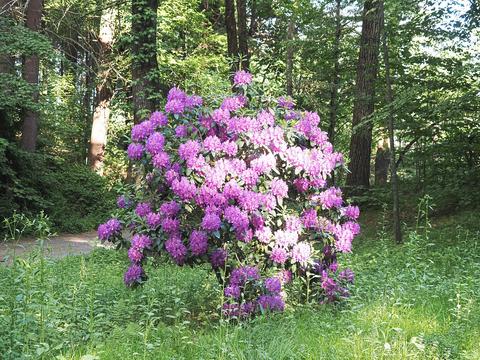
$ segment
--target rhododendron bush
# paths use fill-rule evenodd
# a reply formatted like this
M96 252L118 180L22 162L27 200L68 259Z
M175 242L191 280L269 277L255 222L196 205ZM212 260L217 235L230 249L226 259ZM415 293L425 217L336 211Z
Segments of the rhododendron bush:
M128 254L131 264L124 274L125 285L133 286L147 279L142 266L148 254L167 253L177 265L196 265L208 262L224 286L225 303L223 307L225 315L245 317L260 311L282 311L288 301L288 288L293 279L307 279L309 291L321 302L335 300L347 295L346 284L353 281L353 274L349 269L339 270L336 259L339 252L350 252L353 238L359 233L358 208L346 203L339 188L326 185L332 172L343 165L343 155L334 151L325 132L319 128L319 117L316 113L296 111L290 98L264 99L253 86L251 74L241 71L234 74L236 93L219 101L212 100L213 108L198 96L188 95L177 87L170 90L164 112L153 112L149 119L133 127L127 155L144 174L140 191L135 198L121 195L117 204L127 216L112 219L98 228L101 240L117 240L122 234L122 228L131 232Z

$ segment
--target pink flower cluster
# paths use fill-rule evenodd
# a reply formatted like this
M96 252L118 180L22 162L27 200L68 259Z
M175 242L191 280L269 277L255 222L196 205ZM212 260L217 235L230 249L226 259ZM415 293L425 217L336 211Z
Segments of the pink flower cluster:
M350 252L353 238L360 232L356 221L359 216L358 208L344 202L340 188L326 187L330 174L343 163L342 155L334 151L325 132L319 128L320 119L316 113L295 111L293 100L281 97L272 107L245 114L251 99L248 87L252 81L252 75L243 71L233 77L239 93L225 98L214 110L203 106L202 98L188 95L178 88L172 88L168 95L164 113L155 111L149 119L133 127L128 152L130 159L139 161L139 165L147 174L148 183L143 190L145 200L132 208L134 215L131 225L138 239L139 234L148 234L151 243L142 247L132 244L128 254L133 264L141 264L146 250L166 251L177 264L193 264L209 261L214 271L223 272L230 285L225 295L237 300L244 292L243 280L235 280L243 271L248 273L247 278L261 279L252 269L260 271L271 268L289 272L292 277L301 276L323 256L317 245L330 246L334 252ZM251 300L250 308L283 309L284 305L275 279L264 286L268 291ZM252 259L258 259L249 267L242 266ZM235 312L242 308L238 303Z

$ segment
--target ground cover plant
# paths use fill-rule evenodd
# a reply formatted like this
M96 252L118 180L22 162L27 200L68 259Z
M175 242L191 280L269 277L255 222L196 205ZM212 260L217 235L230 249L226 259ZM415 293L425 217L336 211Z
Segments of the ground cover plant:
M393 248L377 213L365 216L364 234L355 243L356 252L342 260L358 274L349 299L335 306L318 303L288 308L282 314L271 314L236 324L222 320L223 291L208 267L180 267L163 262L155 266L150 262L146 265L150 280L141 287L126 291L120 272L129 262L127 252L101 249L86 256L74 256L55 261L43 259L39 251L24 259L18 259L14 265L0 268L0 351L5 359L33 358L88 359L200 359L370 359L374 358L455 359L476 359L480 356L478 347L480 312L477 292L480 285L480 241L475 212L467 212L436 220L432 223L421 221L409 231L405 244Z

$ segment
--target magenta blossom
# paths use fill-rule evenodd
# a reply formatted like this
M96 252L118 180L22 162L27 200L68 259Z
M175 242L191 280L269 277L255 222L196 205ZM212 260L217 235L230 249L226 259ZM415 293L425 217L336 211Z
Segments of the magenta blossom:
M127 286L132 286L136 284L141 282L144 275L144 273L143 269L140 265L134 264L132 264L126 272L124 276L124 281Z
M234 84L238 86L240 86L249 85L252 81L252 74L249 73L243 70L239 70L241 71L237 71L234 76Z

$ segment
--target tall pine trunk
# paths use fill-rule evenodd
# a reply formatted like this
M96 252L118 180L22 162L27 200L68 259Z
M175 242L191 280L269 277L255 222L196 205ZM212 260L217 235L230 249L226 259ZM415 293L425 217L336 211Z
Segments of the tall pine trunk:
M389 109L388 118L388 128L390 148L390 164L391 180L393 204L393 220L395 239L397 243L402 243L402 236L400 219L399 190L396 161L396 153L394 129L394 115L391 109ZM393 95L392 84L390 74L390 66L388 50L386 29L384 26L383 33L383 56L385 69L386 87L386 100L387 106L393 102Z
M31 109L26 109L23 115L23 121L21 142L21 146L25 151L34 152L36 149L38 132L39 120L39 115L38 111ZM33 101L34 103L38 102L39 64L39 59L38 55L34 54L25 57L23 71L23 77L26 82L34 86ZM43 0L30 0L26 12L26 24L27 28L33 31L39 31L41 27L41 23L43 3Z
M237 6L237 17L238 21L237 25L238 31L238 46L240 61L240 65L242 69L247 70L249 69L249 62L248 39L247 17L246 4L246 0L236 0Z
M359 126L365 118L373 113L375 101L375 86L378 70L378 59L381 27L383 23L383 0L365 0L363 14L362 32L360 42L360 50L357 69L355 97L352 124L352 134L349 153L350 161L346 184L350 186L369 188L372 135L373 126L370 122Z
M339 61L340 57L340 43L342 26L341 21L341 0L336 0L335 13L335 36L333 46L333 58L334 64L331 85L329 115L329 125L328 132L329 140L333 146L335 144L336 126L338 111L338 92L340 84L340 65ZM335 185L335 178L333 172L331 182Z
M158 79L158 70L157 53L156 36L158 0L132 0L132 26L131 30L132 40L132 63L131 67L132 77L132 90L133 104L134 122L138 123L151 112L155 110L157 105L157 100L160 90L160 85Z
M112 87L108 61L111 53L114 34L114 22L115 12L111 9L105 9L100 20L100 28L98 40L99 42L99 51L97 60L98 68L96 91L95 108L93 113L92 124L88 156L89 164L92 170L102 174L103 163L105 148L107 140L108 124L110 113L110 103L112 96Z

